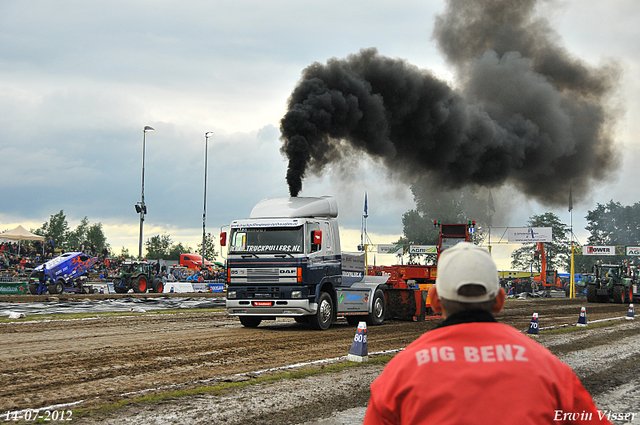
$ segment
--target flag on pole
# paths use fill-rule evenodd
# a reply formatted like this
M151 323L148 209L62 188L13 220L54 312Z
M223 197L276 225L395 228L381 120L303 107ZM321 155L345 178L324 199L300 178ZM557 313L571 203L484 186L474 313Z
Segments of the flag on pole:
M573 208L572 193L572 191L570 187L569 200L569 206L568 211L571 212Z
M488 206L490 210L490 211L495 212L494 202L493 200L491 190L489 193L488 204Z
M365 218L368 217L368 207L367 196L367 192L365 192L364 209L364 216Z

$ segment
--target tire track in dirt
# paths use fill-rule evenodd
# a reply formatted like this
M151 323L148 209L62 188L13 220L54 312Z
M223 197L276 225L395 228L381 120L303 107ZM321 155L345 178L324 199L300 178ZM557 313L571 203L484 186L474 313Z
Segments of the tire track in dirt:
M85 407L123 399L122 394L176 384L185 384L208 379L221 379L237 374L347 355L355 330L342 319L327 331L317 332L290 319L266 321L256 329L243 328L235 318L223 313L206 313L143 315L57 322L0 324L0 336L5 341L0 348L0 411L36 408L82 400ZM583 300L549 299L509 300L499 320L522 330L527 329L532 313L539 312L541 325L576 323ZM369 352L402 348L436 325L437 321L417 323L389 321L381 326L368 328ZM626 306L610 304L590 305L586 307L589 319L626 314ZM570 352L573 348L558 343L558 352ZM585 342L576 341L573 349L577 350Z

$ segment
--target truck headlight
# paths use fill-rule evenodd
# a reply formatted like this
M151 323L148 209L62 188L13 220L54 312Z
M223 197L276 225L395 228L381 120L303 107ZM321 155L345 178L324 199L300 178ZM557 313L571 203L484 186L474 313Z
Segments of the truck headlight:
M298 299L302 298L302 291L298 290L295 290L291 292L291 298L295 298Z
M236 291L228 291L227 294L227 299L236 299L237 295Z

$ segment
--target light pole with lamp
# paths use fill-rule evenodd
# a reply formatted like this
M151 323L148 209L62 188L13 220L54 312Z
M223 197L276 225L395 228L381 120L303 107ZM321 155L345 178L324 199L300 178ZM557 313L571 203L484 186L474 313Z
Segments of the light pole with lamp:
M212 132L205 132L205 151L204 174L204 195L203 218L203 228L202 251L202 263L201 274L204 274L205 262L205 237L206 233L205 229L206 225L206 206L207 184L208 150L208 138L215 134Z
M143 224L145 215L147 211L146 205L144 199L144 186L145 164L146 131L147 132L156 130L149 126L145 126L143 130L143 145L142 168L142 180L141 197L141 201L135 205L136 212L140 213L140 222L139 245L139 251L138 260L141 261L142 259L142 251L143 229Z

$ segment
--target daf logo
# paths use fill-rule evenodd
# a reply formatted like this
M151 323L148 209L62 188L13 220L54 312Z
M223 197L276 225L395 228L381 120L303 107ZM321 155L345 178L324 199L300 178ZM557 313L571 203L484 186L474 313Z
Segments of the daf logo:
M281 269L279 270L280 274L296 274L296 270L294 269Z

